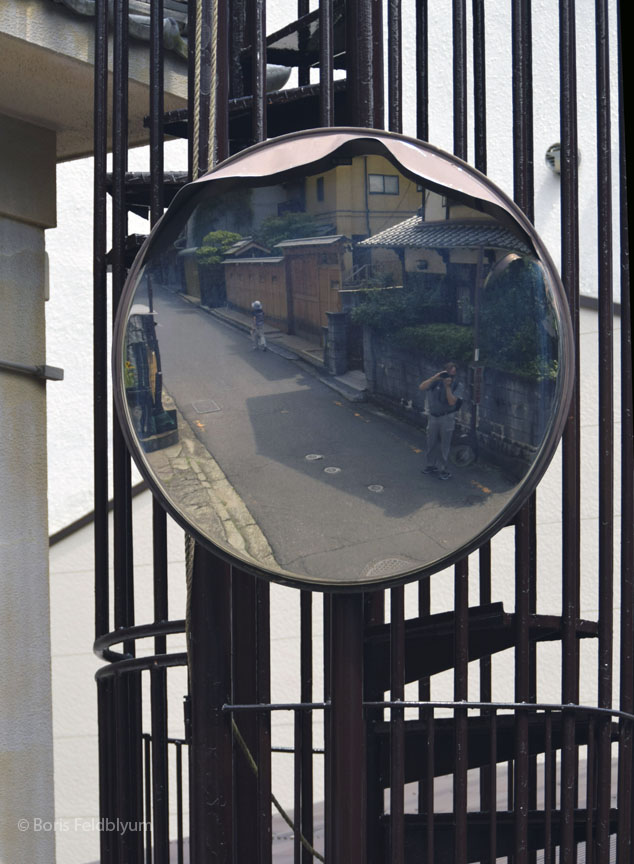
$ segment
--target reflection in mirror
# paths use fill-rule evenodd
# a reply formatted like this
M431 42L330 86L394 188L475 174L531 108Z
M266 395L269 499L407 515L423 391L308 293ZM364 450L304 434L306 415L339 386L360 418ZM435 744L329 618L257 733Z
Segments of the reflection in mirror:
M213 183L201 189L191 206L166 214L169 241L150 244L127 289L119 360L129 437L142 455L143 467L177 517L218 548L276 577L311 585L369 585L437 568L502 521L544 451L561 398L562 326L556 277L540 258L524 226L500 219L456 188L444 188L402 167L389 153L359 152L359 146L337 148L327 160L267 178L236 178L216 192Z

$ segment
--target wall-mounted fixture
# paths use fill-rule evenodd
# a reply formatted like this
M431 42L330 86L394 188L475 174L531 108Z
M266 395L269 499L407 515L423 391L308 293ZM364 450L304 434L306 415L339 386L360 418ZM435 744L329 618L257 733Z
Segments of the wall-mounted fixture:
M546 152L545 157L546 162L554 173L559 175L561 172L561 146L560 142L556 142L549 147ZM579 165L581 161L581 155L579 151L577 151L577 165Z
M545 160L554 173L560 174L561 170L560 153L561 155L561 146L559 141L548 148L545 155Z

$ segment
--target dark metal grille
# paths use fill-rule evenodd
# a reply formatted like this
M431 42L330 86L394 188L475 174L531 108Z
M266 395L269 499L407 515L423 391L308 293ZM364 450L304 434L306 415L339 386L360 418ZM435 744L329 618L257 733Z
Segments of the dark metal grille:
M112 195L112 291L115 310L127 272L127 211L146 195L153 225L164 211L164 133L184 129L189 141L189 176L251 143L290 128L345 124L403 129L403 74L416 76L416 134L434 143L428 92L433 79L427 1L416 0L415 68L403 69L401 0L320 0L318 11L318 89L302 55L309 4L298 2L298 98L284 102L266 95L266 0L227 0L219 2L189 0L189 111L187 117L163 117L162 0L152 2L149 93L150 175L140 178L128 174L128 2L115 0L111 31L106 0L97 0L95 67L94 338L96 652L108 663L97 674L100 746L100 805L102 818L149 823L146 833L101 834L101 862L264 862L272 860L272 712L286 709L293 715L294 862L315 861L316 760L324 760L325 861L338 862L597 861L632 862L634 682L632 375L622 79L619 75L619 129L611 129L608 23L615 4L596 2L596 147L597 193L596 235L582 240L594 244L599 263L597 316L599 457L598 503L598 611L595 622L580 619L582 513L579 373L563 439L561 488L562 542L555 547L539 537L536 495L514 519L515 561L494 561L490 542L454 568L454 606L434 613L433 580L418 584L418 620L405 622L405 588L363 595L298 595L300 687L295 704L271 704L270 585L224 563L202 547L193 551L188 679L183 738L168 738L168 713L181 709L168 699L169 670L188 665L188 654L168 652L167 638L186 631L185 620L170 620L166 515L153 503L153 616L147 623L136 623L130 458L116 420L111 454L107 444L107 189ZM452 51L452 78L453 151L467 160L472 136L475 167L487 172L487 116L485 15L496 14L495 4L454 0L445 24L446 47ZM548 10L560 36L561 268L579 347L580 264L576 26L575 0L562 0ZM512 114L513 198L534 220L533 19L530 0L512 0L508 38L512 47L512 104L494 109ZM197 19L201 22L200 63L208 71L214 46L217 71L215 155L206 135L193 135L194 122L209 127L210 92L195 92ZM537 646L546 641L560 644L561 703L537 703L544 677ZM540 561L561 556L561 608L537 615ZM611 137L620 140L620 225L613 224ZM614 293L621 307L620 394L613 394ZM514 651L512 693L494 676L496 652ZM431 702L433 675L453 673L453 702ZM615 417L621 424L620 516L614 513ZM516 585L514 612L502 611L494 586L501 577ZM598 683L593 705L580 705L580 682L591 666ZM115 477L112 538L108 526L108 466ZM324 665L324 693L315 692L313 674L320 655ZM323 638L312 633L317 610L323 602ZM612 246L621 244L621 272L612 272ZM620 523L621 561L612 556L617 517ZM151 657L136 651L142 638L154 640ZM416 784L414 813L406 802L406 784ZM620 620L613 616L615 584L620 582ZM406 685L417 682L418 701L405 701ZM479 663L479 700L473 701L473 669ZM108 42L112 43L112 93L108 88ZM346 85L334 81L334 68L346 67ZM324 717L324 749L317 739L317 721ZM615 643L619 654L619 682L614 681ZM106 154L112 148L112 177L107 175ZM582 641L597 644L595 655L582 649ZM175 803L176 823L170 832L170 805ZM344 38L345 58L333 55Z

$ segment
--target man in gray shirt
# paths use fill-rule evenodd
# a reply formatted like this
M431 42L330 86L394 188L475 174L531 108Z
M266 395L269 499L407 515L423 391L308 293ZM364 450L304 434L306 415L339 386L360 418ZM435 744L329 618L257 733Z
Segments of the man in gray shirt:
M454 361L446 363L444 369L419 384L419 390L428 392L428 413L426 460L426 466L423 470L423 474L436 474L440 479L449 480L452 476L447 467L452 437L455 426L455 416L462 402L462 385L456 381L457 367Z

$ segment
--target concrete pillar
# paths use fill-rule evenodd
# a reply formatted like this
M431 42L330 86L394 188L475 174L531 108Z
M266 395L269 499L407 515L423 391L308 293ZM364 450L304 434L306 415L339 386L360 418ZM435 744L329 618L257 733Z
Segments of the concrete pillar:
M328 323L328 350L327 354L328 360L328 372L332 375L342 375L347 371L348 367L347 352L348 354L347 338L348 318L347 313L341 312L326 312Z
M0 369L0 634L0 778L0 861L23 861L32 864L51 864L55 859L53 823L54 815L48 560L46 422L46 383L33 377ZM45 364L45 266L44 229L55 225L55 132L0 115L0 359L31 365Z

